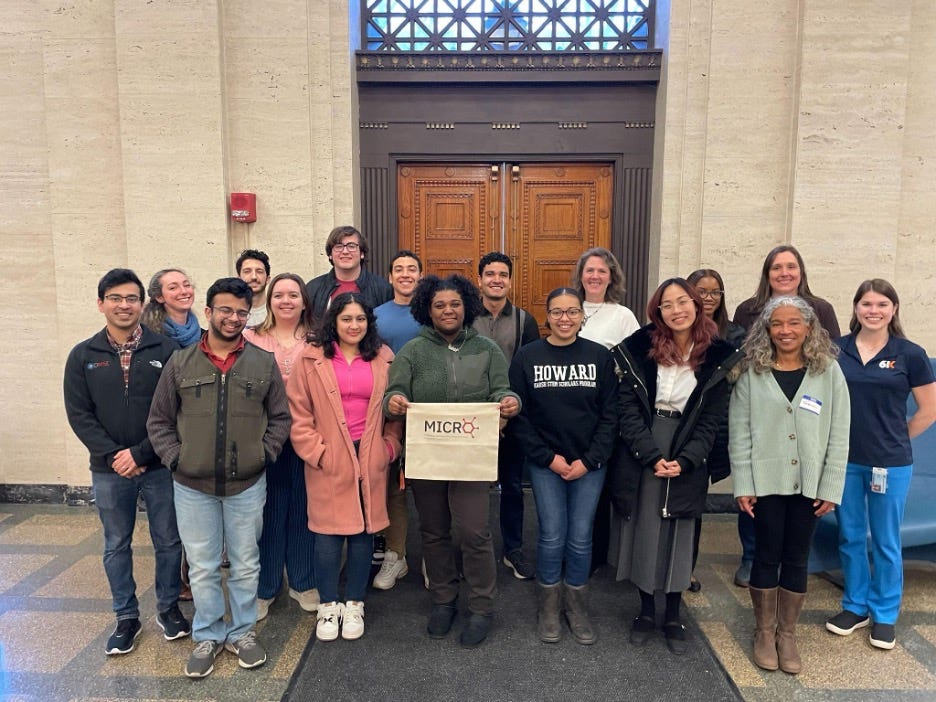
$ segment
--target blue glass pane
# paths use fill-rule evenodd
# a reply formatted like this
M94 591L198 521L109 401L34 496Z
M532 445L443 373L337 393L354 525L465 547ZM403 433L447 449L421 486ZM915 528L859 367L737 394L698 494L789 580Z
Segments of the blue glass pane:
M626 46L633 47L632 36L641 37L647 46L653 31L649 21L652 14L651 0L362 0L367 21L362 33L368 48L378 42L382 50L395 51L418 50L463 51L496 50L522 51L532 48L551 50L620 50Z

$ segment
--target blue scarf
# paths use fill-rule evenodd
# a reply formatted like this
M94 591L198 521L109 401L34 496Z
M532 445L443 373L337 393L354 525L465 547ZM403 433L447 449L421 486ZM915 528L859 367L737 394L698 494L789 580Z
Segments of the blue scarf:
M177 342L180 346L184 348L196 343L200 340L202 331L196 317L193 312L189 310L185 325L180 325L167 316L164 322L165 335Z

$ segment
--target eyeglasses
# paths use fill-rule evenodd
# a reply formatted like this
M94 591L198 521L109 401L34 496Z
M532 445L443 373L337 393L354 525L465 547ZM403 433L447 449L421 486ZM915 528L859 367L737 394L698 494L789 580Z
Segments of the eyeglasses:
M684 309L693 305L692 299L688 297L684 297L675 301L675 303L667 302L660 305L659 308L662 312L668 313L673 311L676 309Z
M240 320L247 320L251 312L248 310L238 310L225 306L211 307L211 309L219 314L223 317L230 317L235 315Z
M698 288L697 287L696 291L698 295L702 298L710 298L714 300L720 299L724 295L724 290L717 289L713 290L706 290Z
M141 302L141 297L137 295L127 295L125 296L117 294L109 294L104 296L104 299L113 304L120 304L124 302L130 305L134 305Z
M342 251L342 250L353 253L360 249L360 244L353 242L343 243L335 244L332 248L333 251Z
M560 320L564 314L571 320L579 319L583 314L583 310L579 308L571 308L567 309L550 309L547 313L549 317L554 320Z

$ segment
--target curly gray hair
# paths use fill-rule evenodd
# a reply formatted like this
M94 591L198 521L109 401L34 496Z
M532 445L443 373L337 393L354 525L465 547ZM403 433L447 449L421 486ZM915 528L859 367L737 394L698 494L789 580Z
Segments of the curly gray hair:
M742 347L745 354L743 365L745 369L749 368L758 373L768 372L773 368L776 351L769 334L771 317L779 307L794 307L799 311L809 328L802 349L802 353L808 373L815 375L821 374L838 357L838 347L831 340L828 333L819 322L815 311L808 301L798 296L778 296L770 299L753 325Z

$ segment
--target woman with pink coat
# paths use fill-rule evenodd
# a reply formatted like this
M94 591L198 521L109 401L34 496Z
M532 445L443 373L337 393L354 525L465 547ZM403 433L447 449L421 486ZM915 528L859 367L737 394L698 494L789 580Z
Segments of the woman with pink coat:
M305 477L308 499L308 525L314 536L315 574L321 600L317 613L316 637L324 642L337 639L339 632L346 641L360 638L364 632L364 600L370 573L374 534L389 525L386 502L389 463L400 453L402 428L399 422L384 422L381 406L393 353L380 341L372 309L354 293L337 294L322 320L315 339L301 354L287 390L293 421L291 439L295 452L305 461ZM347 540L345 601L339 601L338 586L342 549Z

